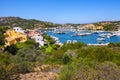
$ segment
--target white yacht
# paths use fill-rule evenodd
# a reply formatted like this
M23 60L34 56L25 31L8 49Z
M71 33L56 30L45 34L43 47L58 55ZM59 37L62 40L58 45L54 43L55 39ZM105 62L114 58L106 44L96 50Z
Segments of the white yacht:
M112 33L102 33L104 34L100 34L99 37L104 38L109 38L115 35L111 34Z
M104 38L97 38L98 41L104 41L106 39Z

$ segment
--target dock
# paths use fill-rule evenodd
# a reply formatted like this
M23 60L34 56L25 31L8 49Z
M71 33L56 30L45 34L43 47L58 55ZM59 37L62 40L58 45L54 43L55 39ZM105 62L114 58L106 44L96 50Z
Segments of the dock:
M101 43L103 44L86 44L88 45L99 46L106 46L110 43L104 43L106 44Z

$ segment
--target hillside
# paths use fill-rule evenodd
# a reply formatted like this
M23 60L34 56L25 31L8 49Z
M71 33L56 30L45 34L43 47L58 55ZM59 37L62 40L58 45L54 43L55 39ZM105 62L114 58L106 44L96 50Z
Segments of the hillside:
M41 21L33 19L25 19L18 17L0 17L0 26L6 26L11 28L14 27L18 27L18 26L23 28L24 29L28 29L31 28L29 29L38 28L45 28L58 26L58 24L56 24L49 22Z
M18 17L0 17L0 26L6 26L10 28L15 27L22 27L24 29L30 29L39 28L43 28L56 27L62 25L60 24L56 24L49 22L43 21L32 19L25 19ZM98 26L102 26L104 30L109 31L113 30L117 30L120 26L120 21L100 21L102 22L90 23L96 26L97 27ZM81 25L87 25L85 24L80 24L68 23L64 25L74 26L75 27Z
M95 26L103 26L103 29L106 31L115 31L119 29L120 27L120 21L104 21L100 22L94 23Z
M66 25L71 25L71 26L77 27L81 29L81 27L83 27L83 29L91 29L91 30L94 30L95 29L95 30L116 31L120 28L120 21L101 21L101 22L95 22L95 23L86 23L86 24L73 24L73 23L68 23ZM95 28L96 28L96 29Z

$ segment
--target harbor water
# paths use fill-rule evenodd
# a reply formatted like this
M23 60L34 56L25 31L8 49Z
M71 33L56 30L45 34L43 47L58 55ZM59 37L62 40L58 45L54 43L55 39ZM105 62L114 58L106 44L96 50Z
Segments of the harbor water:
M100 41L96 40L99 38L99 35L104 33L106 32L98 33L93 33L89 35L79 36L70 36L76 33L75 32L71 32L63 34L57 34L51 31L47 31L46 33L50 36L53 36L58 38L61 43L64 43L68 41L68 40L75 41L75 40L79 42L82 42L88 44L99 44L101 42L103 44L110 43L111 42L115 43L113 42L120 42L120 36L114 36L107 38L103 38L105 39Z

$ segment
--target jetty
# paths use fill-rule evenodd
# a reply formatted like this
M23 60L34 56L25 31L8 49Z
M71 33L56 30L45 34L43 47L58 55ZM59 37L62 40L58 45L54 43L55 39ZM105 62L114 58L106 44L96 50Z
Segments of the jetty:
M106 46L110 43L103 43L105 44L101 43L102 44L97 43L99 44L86 44L88 45L99 46Z

